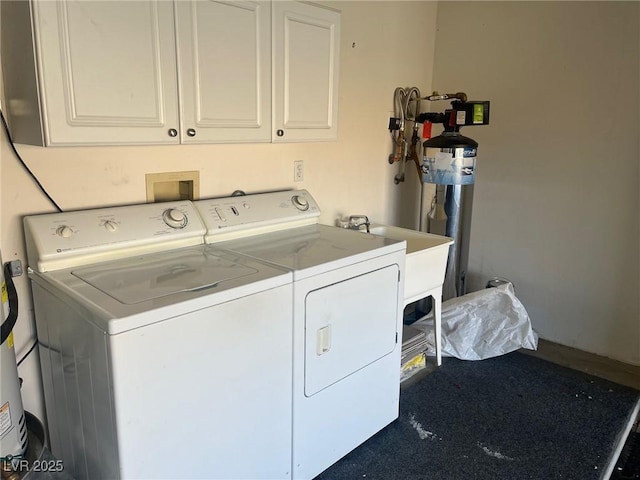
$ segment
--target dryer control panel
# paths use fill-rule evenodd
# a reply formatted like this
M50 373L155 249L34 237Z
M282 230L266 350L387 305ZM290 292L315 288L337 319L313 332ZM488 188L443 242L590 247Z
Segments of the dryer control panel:
M203 243L205 228L192 202L188 201L171 202L124 206L30 216L25 217L24 222L28 261L31 268L41 272L81 265L98 261L124 258L134 255L199 244Z
M289 190L284 191L201 200L194 202L205 224L207 231L205 239L209 243L289 228L316 223L321 212L319 206L307 190Z

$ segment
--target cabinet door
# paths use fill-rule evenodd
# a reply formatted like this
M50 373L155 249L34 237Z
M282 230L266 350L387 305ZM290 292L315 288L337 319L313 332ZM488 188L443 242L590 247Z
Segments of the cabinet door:
M177 143L178 115L173 6L171 2L113 0L109 1L68 1L36 1L33 8L41 87L45 141L46 145Z
M180 98L182 116L181 135L183 143L212 142L268 142L271 138L271 40L270 7L268 2L198 0L177 2L177 20L178 60L181 83Z
M328 140L337 140L339 47L340 41L340 12L316 6L297 2L275 1L273 5L274 73L274 115L273 142Z

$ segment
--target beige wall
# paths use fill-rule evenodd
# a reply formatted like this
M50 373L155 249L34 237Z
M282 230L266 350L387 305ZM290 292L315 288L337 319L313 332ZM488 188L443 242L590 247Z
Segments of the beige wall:
M505 276L514 282L518 296L528 308L534 327L543 338L634 364L640 364L640 341L639 176L640 2L440 2L438 9L436 52L433 85L438 90L466 91L472 99L491 100L491 126L465 128L464 133L480 143L471 232L470 265L471 287L482 288L490 276Z
M436 4L428 2L322 2L342 11L339 125L339 142L274 145L269 144L136 147L42 148L19 145L18 149L26 162L62 208L68 210L145 201L145 173L198 169L200 173L201 198L228 195L238 188L249 192L288 188L308 188L323 208L322 222L332 224L340 214L363 213L380 222L395 222L397 188L393 184L395 169L386 163L391 147L388 125L388 114L393 108L393 91L398 86L417 86L426 91L430 89L434 49ZM1 242L4 261L17 258L25 262L21 217L28 214L53 211L50 205L18 165L3 137L0 143L1 167ZM26 275L16 280L22 302L20 319L16 330L18 356L27 349L35 334ZM23 390L27 409L37 414L41 411L37 395L35 355L21 367L21 374L27 381ZM293 161L304 160L304 182L293 183ZM407 47L409 31L411 42L420 46L420 55Z

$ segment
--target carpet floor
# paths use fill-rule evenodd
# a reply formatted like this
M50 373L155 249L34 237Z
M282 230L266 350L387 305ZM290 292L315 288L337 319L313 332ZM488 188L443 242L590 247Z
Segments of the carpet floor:
M401 390L399 418L387 427L318 476L316 480L404 480L435 479L439 480L600 479L611 462L611 457L640 397L639 391L523 354L516 352L475 363L447 357L439 369Z

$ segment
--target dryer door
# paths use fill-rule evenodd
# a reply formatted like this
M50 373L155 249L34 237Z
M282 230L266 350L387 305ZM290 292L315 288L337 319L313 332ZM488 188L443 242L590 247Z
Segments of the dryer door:
M392 352L396 346L398 266L392 265L312 291L307 295L305 305L305 396L311 396Z

